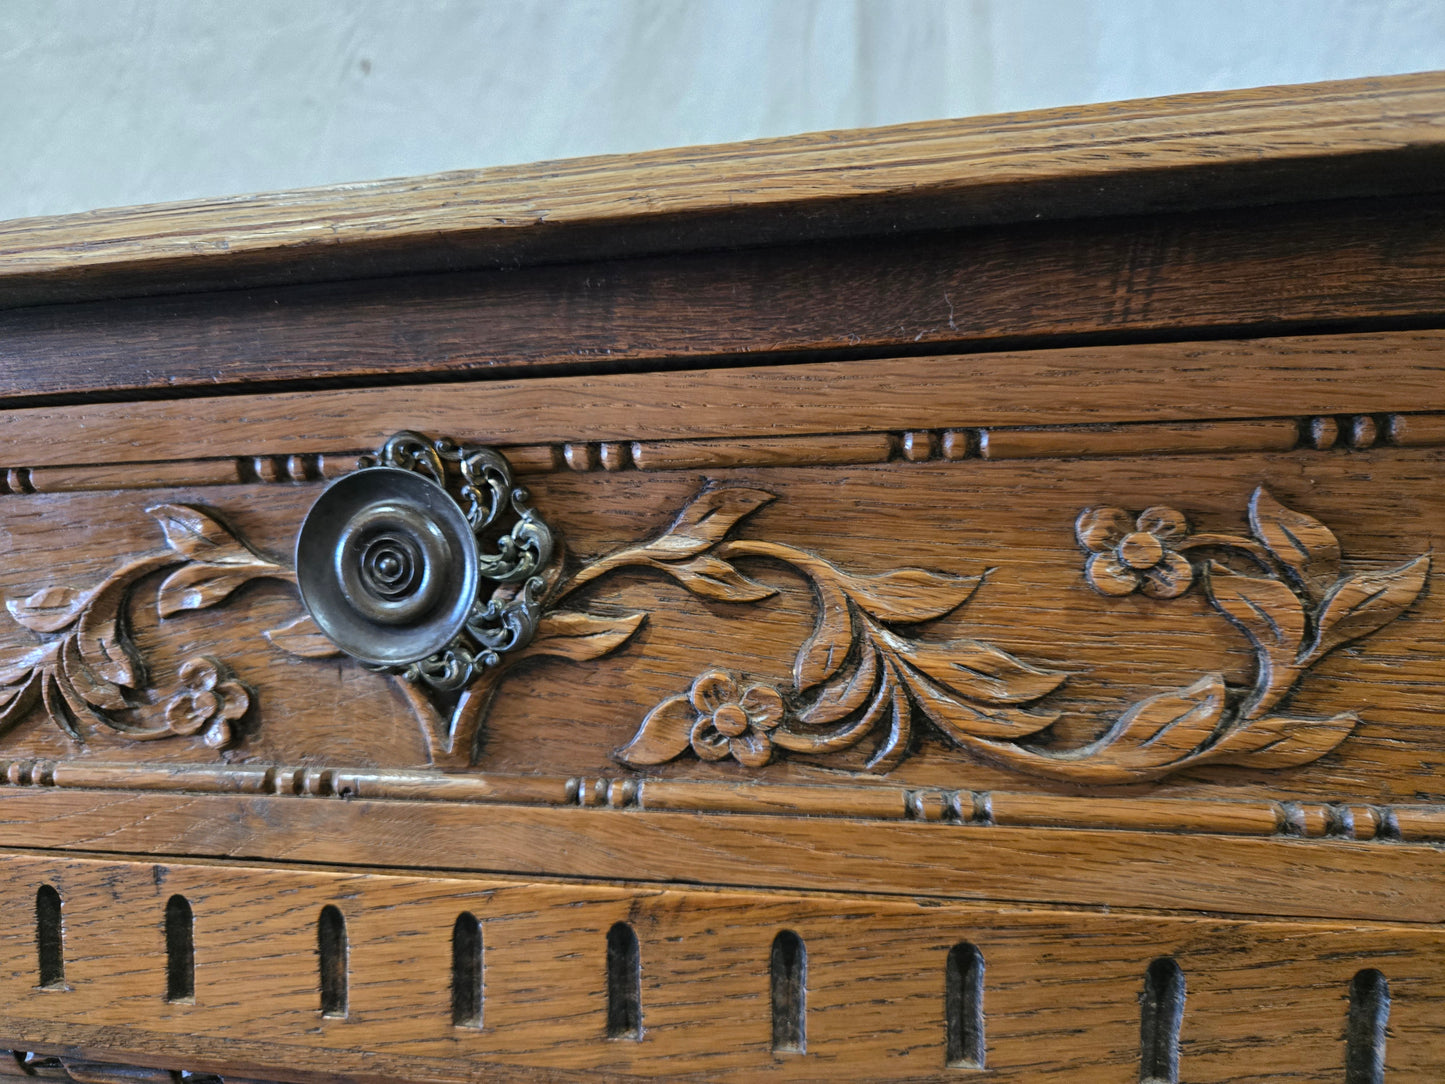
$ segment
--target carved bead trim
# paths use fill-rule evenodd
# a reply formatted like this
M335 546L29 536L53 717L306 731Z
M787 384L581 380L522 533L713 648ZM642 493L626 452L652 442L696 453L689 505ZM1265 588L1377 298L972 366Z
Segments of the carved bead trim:
M560 443L553 445L515 445L502 448L515 474L638 470L653 471L755 466L860 465L893 461L916 463L996 459L1362 450L1378 447L1429 447L1445 445L1445 413L1398 413L1169 423L1149 422L1028 427L952 428L841 433L804 436ZM247 484L311 484L328 481L356 468L360 450L281 456L258 456L58 467L0 468L0 495Z
M323 767L133 765L40 760L0 761L0 788L165 791L202 795L248 794L290 799L551 806L584 809L631 809L657 812L790 815L872 821L912 820L978 827L1038 827L1240 836L1426 842L1445 842L1445 806L1422 804L1381 805L1357 801L1317 802L1164 798L1102 798L890 785L757 785L656 779L464 774Z

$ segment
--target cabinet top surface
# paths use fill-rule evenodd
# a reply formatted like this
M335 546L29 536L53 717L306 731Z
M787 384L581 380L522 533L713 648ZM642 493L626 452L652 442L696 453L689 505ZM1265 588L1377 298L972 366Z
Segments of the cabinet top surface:
M0 307L140 294L439 271L1003 223L1431 191L1438 187L1445 147L1445 72L1181 96L563 161L0 222Z

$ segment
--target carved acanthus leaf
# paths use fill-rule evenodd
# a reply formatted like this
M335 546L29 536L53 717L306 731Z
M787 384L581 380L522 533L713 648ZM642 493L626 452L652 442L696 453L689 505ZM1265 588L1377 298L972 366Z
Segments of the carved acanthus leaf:
M764 505L776 499L776 495L765 490L735 487L705 489L684 508L672 525L664 534L633 552L638 556L650 557L660 561L679 560L699 554L719 543L735 525Z
M663 764L681 755L688 749L693 729L697 722L697 715L688 697L679 695L665 699L648 712L631 741L615 753L619 760L639 766L649 766Z
M167 543L175 553L186 560L213 565L262 565L273 568L279 567L256 553L213 516L202 510L191 506L171 504L159 504L146 509L161 525Z
M23 599L8 599L6 605L8 610L17 622L35 632L44 633L54 633L71 624L104 584L87 591L81 591L71 587L51 586L43 588Z
M1273 715L1250 720L1244 725L1229 730L1216 742L1194 759L1194 763L1226 763L1264 769L1277 769L1310 763L1331 751L1347 738L1360 719L1354 713L1346 713L1328 718L1307 718Z
M1214 561L1204 579L1206 592L1214 606L1248 637L1259 659L1260 675L1255 693L1245 711L1247 717L1262 715L1292 687L1299 674L1295 662L1305 634L1305 610L1292 590L1279 580L1236 573Z
M532 641L518 652L517 659L541 656L550 656L578 662L589 661L602 657L619 648L637 632L647 618L646 613L633 613L611 618L579 612L553 611L542 616Z

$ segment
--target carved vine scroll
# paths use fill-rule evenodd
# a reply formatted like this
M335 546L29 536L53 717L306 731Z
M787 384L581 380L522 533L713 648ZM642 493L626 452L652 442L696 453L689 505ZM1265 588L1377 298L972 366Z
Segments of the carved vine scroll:
M846 751L876 773L891 770L907 756L921 727L986 759L1026 773L1077 782L1123 783L1157 779L1187 767L1220 762L1273 770L1311 762L1341 744L1359 720L1351 713L1319 718L1282 713L1278 706L1318 660L1340 645L1368 636L1406 611L1424 587L1428 555L1381 571L1345 571L1337 538L1320 521L1280 505L1261 487L1249 500L1249 535L1194 533L1182 513L1158 506L1133 516L1119 508L1088 508L1076 522L1087 584L1108 597L1140 592L1162 604L1197 587L1248 640L1256 658L1256 678L1248 688L1232 688L1219 672L1140 700L1088 745L1063 751L1040 742L1060 712L1050 701L1066 677L978 639L920 636L918 627L964 608L987 579L914 567L869 576L851 573L810 552L769 540L734 537L737 527L777 495L755 488L706 487L654 538L602 555L567 575L561 549L540 578L540 619L531 643L493 663L453 696L392 675L421 723L435 764L472 764L489 707L511 666L538 658L596 660L625 646L649 614L602 615L566 603L579 589L623 568L663 572L702 599L752 605L776 592L747 573L754 562L782 566L809 583L817 606L816 625L793 659L791 682L780 687L709 667L652 709L615 757L634 768L658 765L687 754L755 769L792 753L825 764ZM212 747L228 743L254 697L218 660L203 656L181 665L174 692L149 687L144 662L127 634L127 608L142 580L170 568L157 587L156 606L162 618L219 604L254 578L296 579L289 568L256 552L207 511L178 504L148 509L163 527L168 549L126 562L90 590L51 586L6 604L14 618L44 639L0 663L0 733L38 707L77 743L86 718L134 740L199 735ZM277 648L308 659L337 656L338 648L304 615L265 634Z
M200 735L208 746L222 747L234 740L234 724L247 712L253 697L219 660L203 656L186 661L179 669L174 692L151 689L145 662L129 635L128 607L140 582L151 574L174 568L158 585L155 604L161 618L218 605L245 583L258 578L295 579L289 569L253 550L210 513L190 506L162 504L146 510L160 523L168 548L122 564L92 588L49 586L26 597L7 600L7 609L17 622L44 638L39 644L0 661L0 734L10 729L41 703L49 719L76 742L83 742L81 721L93 721L134 741Z
M776 750L822 753L845 749L880 727L887 734L868 766L885 771L906 755L912 721L919 714L944 735L978 755L1021 771L1074 782L1124 783L1156 779L1188 767L1218 762L1272 770L1312 762L1342 743L1359 721L1351 712L1324 718L1291 716L1274 710L1313 664L1334 648L1373 633L1403 613L1423 588L1430 560L1423 555L1387 571L1342 573L1339 541L1321 522L1279 504L1261 486L1249 501L1251 536L1192 534L1182 513L1160 506L1132 516L1117 508L1086 509L1075 528L1087 553L1085 578L1100 593L1117 596L1139 591L1160 600L1175 598L1199 582L1214 606L1248 638L1257 659L1255 683L1247 690L1230 689L1219 672L1132 705L1099 739L1076 749L1048 749L1028 742L1058 716L1032 705L1059 686L1063 675L1021 662L996 647L967 639L930 644L900 636L895 626L941 616L963 605L982 579L953 580L922 569L905 569L883 577L853 578L811 555L764 542L734 541L717 546L718 558L769 557L793 565L813 582L819 605L816 630L796 656L792 689L747 686L727 674L711 670L653 709L618 758L635 766L663 763L690 749L704 760L731 757L752 768L767 763ZM1210 551L1243 556L1254 567L1247 573L1197 555ZM627 550L597 564L628 560Z

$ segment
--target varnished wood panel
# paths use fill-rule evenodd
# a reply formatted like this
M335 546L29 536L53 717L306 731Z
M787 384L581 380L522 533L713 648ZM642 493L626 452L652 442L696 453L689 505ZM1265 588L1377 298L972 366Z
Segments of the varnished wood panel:
M1389 807L1439 803L1434 715L1440 663L1433 632L1438 596L1424 589L1437 530L1429 479L1442 452L1429 447L1353 446L1353 435L1316 449L1313 419L1251 424L1247 432L1296 439L1288 452L1128 456L1131 429L1034 429L998 431L1016 443L1034 438L1032 458L905 459L854 467L836 467L802 449L803 467L786 466L788 449L774 446L756 468L734 468L725 444L706 473L607 468L578 454L529 480L537 506L566 539L574 569L655 537L706 487L760 495L731 545L748 577L710 595L640 566L581 589L569 607L614 638L605 649L508 673L488 718L467 724L483 736L475 767L496 775L543 773L558 778L621 775L618 753L651 710L714 668L783 688L820 611L795 561L825 559L841 577L933 569L939 589L992 569L919 643L972 637L1054 677L1021 699L1056 715L1043 747L1061 754L1093 743L1135 704L1215 672L1237 686L1254 680L1250 642L1210 605L1201 580L1175 600L1102 596L1085 574L1095 557L1077 541L1075 521L1085 507L1177 508L1204 537L1241 536L1257 486L1331 528L1346 553L1341 576L1410 568L1414 583L1381 627L1297 674L1292 709L1305 719L1360 719L1302 761L1097 776L996 744L975 744L924 724L887 764L869 764L861 753L777 758L759 772L730 760L706 764L679 747L662 767L629 767L676 780L825 783L837 779L943 791L1107 794L1125 800L1146 782L1160 798L1239 799ZM218 658L252 689L225 758L348 769L471 766L471 738L445 751L435 744L429 711L400 686L343 661L297 657L275 638L303 614L287 581L296 527L336 458L329 455L285 471L291 484L183 489L113 490L61 493L16 493L5 499L10 563L0 582L11 603L48 590L86 589L136 557L172 568L152 507L205 504L268 557L223 593L158 614L138 580L129 620L140 654L152 669L140 712L156 724L189 658ZM53 718L70 681L7 718L11 757L213 764L218 753L199 739L137 742L92 723L89 708L75 709L85 732L69 738ZM4 642L15 665L36 643L35 633L12 623ZM1177 437L1188 451L1205 429L1165 430L1143 437L1146 451ZM370 392L352 392L356 415L336 414L336 428L365 425ZM256 440L255 412L237 399L219 401L238 410L233 429ZM1395 427L1360 414L1373 441L1388 440ZM946 456L949 432L910 444ZM78 532L89 544L60 563L53 556ZM1103 440L1098 457L1050 458ZM860 420L892 408L882 397L857 410ZM46 488L48 470L36 467L23 488ZM521 398L513 424L536 426ZM793 573L777 566L781 546L795 556ZM977 451L988 455L995 431L983 430ZM333 691L323 704L313 694L322 678ZM1229 450L1240 434L1226 426L1220 438ZM940 381L964 400L967 385ZM1384 812L1359 823L1391 823Z
M737 145L586 159L339 187L22 221L0 230L4 293L12 305L111 293L413 272L610 252L706 247L811 236L1200 206L1438 189L1441 77L1427 74L1198 95L784 138Z
M537 878L558 877L803 890L898 893L958 900L1001 901L1218 912L1236 915L1436 923L1445 922L1445 855L1438 846L1386 841L1239 838L1227 836L863 820L799 816L677 813L629 809L457 804L421 801L383 802L320 796L204 795L0 787L0 845L177 858L202 855L256 860L499 872Z
M1285 205L1262 209L1060 222L526 268L0 311L0 398L9 402L136 390L153 397L255 383L312 385L321 380L470 379L533 372L689 367L810 356L873 356L890 351L968 350L1057 343L1289 333L1334 325L1348 330L1441 324L1437 269L1445 255L1445 212L1437 195L1415 198Z
M986 1072L995 1081L1137 1081L1140 1052L1139 993L1150 961L1169 956L1187 981L1180 1049L1181 1079L1203 1082L1336 1079L1342 1071L1349 983L1362 968L1378 967L1390 981L1391 1001L1386 1060L1392 1082L1430 1082L1445 1068L1434 1032L1442 1003L1441 937L1436 929L1371 923L1249 923L1217 918L1102 913L1076 909L980 908L901 899L543 884L436 876L9 856L3 896L9 917L0 929L0 1034L10 1045L77 1056L101 1045L109 1058L298 1081L364 1080L453 1081L557 1075L573 1078L833 1080L867 1065L869 1080L949 1080L968 1074L945 1066L944 964L953 945L968 941L982 953ZM793 930L806 945L806 1051L780 1054L770 1050L769 945L779 930ZM606 1038L605 935L617 921L629 924L639 940L641 1041ZM483 1027L454 1027L448 1007L452 926L463 910L479 918L485 949ZM316 920L327 904L341 909L349 943L347 1014L330 1020L318 1014ZM30 904L40 883L55 887L65 906L65 989L35 989ZM173 893L187 898L195 918L195 1003L166 1003L162 913Z
M670 372L537 378L458 385L424 385L28 408L0 412L0 465L23 468L224 456L267 457L284 476L287 457L372 449L400 428L455 435L495 445L759 437L840 433L1008 426L1360 415L1445 410L1445 331L1420 331L1193 343L1168 343ZM967 458L966 443L944 457Z

